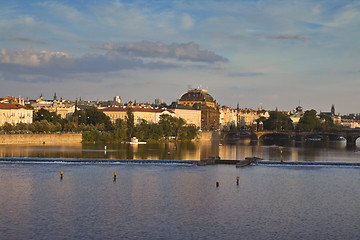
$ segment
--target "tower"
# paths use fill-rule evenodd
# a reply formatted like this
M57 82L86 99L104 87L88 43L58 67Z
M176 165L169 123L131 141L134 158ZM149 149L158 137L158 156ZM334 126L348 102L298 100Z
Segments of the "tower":
M333 115L335 115L335 110L334 103L331 108L331 115L335 116Z

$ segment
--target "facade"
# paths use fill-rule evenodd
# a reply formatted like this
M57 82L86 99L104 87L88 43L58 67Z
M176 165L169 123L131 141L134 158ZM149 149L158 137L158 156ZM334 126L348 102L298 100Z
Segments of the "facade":
M303 116L304 115L303 108L300 106L298 106L295 111L294 114L290 115L290 119L292 120L293 126L294 128L298 125L299 121Z
M33 110L27 108L23 106L18 104L8 103L0 103L0 126L4 125L6 123L14 124L23 123L29 124L33 122Z
M165 109L160 109L144 108L132 107L132 112L134 116L134 122L136 125L141 123L144 120L149 123L158 123L161 115L166 114L173 116L175 116L175 114L173 111ZM111 122L115 123L117 119L120 119L125 120L127 115L127 108L125 107L108 107L100 110L110 118Z
M199 89L189 89L187 93L182 94L178 102L179 104L192 107L196 109L201 111L201 130L215 130L219 129L220 125L220 116L219 107L216 102L210 94L208 94L207 90Z
M254 121L261 117L267 118L271 117L270 116L269 112L262 109L261 108L256 111L252 109L244 108L246 109L238 109L237 112L238 127L243 128L251 128L253 124Z
M226 106L222 106L219 110L220 110L220 118L219 123L222 129L223 128L229 128L232 126L237 127L237 111Z
M195 109L189 106L173 103L168 109L174 112L176 117L180 118L179 117L184 119L188 125L192 124L199 128L201 128L201 110Z
M360 122L359 120L349 119L342 119L341 123L342 127L349 128L360 128Z
M211 130L216 130L220 128L220 113L218 108L213 108L206 105L202 105L198 107L201 111L201 129L206 131Z
M70 115L71 117L75 111L75 104L74 104L69 101L62 101L60 102L56 100L56 93L53 101L48 101L43 99L42 96L31 103L31 105L33 108L35 112L36 112L43 108L44 109L50 112L54 112L58 115L63 119L69 119Z

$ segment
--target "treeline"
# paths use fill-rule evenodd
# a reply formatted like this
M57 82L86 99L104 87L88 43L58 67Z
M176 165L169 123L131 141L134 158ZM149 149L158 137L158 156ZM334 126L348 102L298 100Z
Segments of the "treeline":
M161 115L160 118L159 123L148 123L144 120L139 124L135 126L134 117L131 108L128 108L126 118L125 120L117 119L115 124L111 125L111 131L101 131L93 130L83 132L83 142L108 142L117 143L127 141L129 141L131 137L137 137L141 141L155 142L163 140L168 140L172 139L177 140L191 140L196 138L198 131L195 125L186 125L185 119L169 116L171 115Z
M42 109L34 114L34 121L30 124L20 123L15 125L6 123L2 126L0 130L7 132L31 132L35 133L40 132L83 132L83 142L97 142L116 143L130 140L130 138L135 136L142 141L156 141L173 139L178 140L191 140L197 137L198 130L195 125L186 125L185 119L164 115L160 116L160 123L147 123L144 119L139 125L134 124L134 116L130 107L127 111L127 115L125 120L117 119L116 123L112 124L108 116L94 107L81 111L76 111L69 120L62 119L55 113Z
M332 118L330 116L322 114L318 115L316 111L312 109L305 112L302 118L301 118L296 126L295 130L300 131L337 131L342 129L341 125L334 123ZM266 130L284 131L289 130L294 130L293 123L289 115L276 111L272 111L268 119L262 117L257 120L258 124L261 122L263 123L263 129Z

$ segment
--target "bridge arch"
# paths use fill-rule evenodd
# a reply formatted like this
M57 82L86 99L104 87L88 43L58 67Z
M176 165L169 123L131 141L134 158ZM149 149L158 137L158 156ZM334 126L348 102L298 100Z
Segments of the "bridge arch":
M292 135L285 132L279 132L277 133L264 133L258 136L258 140L260 141L264 141L269 139L276 140L287 140L289 141L293 139Z
M250 138L252 142L263 141L267 136L271 136L275 135L285 137L290 140L294 140L297 142L304 142L310 136L318 135L325 136L320 140L330 141L335 136L342 137L346 139L346 145L348 148L352 148L356 147L356 141L360 136L360 130L354 129L345 129L341 131L331 131L325 132L321 131L317 132L309 132L287 131L270 131L266 130L262 131L244 130L227 132L223 132L223 136L222 139L227 140L235 140L247 138Z

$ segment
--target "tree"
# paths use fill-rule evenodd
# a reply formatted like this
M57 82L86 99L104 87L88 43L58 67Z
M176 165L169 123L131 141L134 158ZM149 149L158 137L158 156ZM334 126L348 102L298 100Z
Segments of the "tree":
M12 131L14 127L13 125L7 122L5 122L2 127L3 130L6 131Z
M197 137L197 127L194 125L186 125L188 126L183 126L181 130L180 135L181 140L191 140Z
M100 111L95 107L90 108L85 110L86 119L86 123L90 125L99 126L102 124L105 126L104 130L110 130L112 129L112 125L109 117L101 111Z
M45 120L50 123L60 123L63 127L64 123L64 120L58 115L54 112L50 112L47 110L43 108L41 108L38 112L34 114L34 121L38 121L39 122L43 120Z
M299 121L298 126L297 124L297 129L301 131L306 131L321 130L321 125L320 120L317 116L317 114L315 110L313 109L305 112L303 116Z
M162 130L163 134L164 137L167 138L171 137L173 135L173 131L171 123L171 116L166 114L160 116L159 124Z
M321 126L321 130L326 131L336 131L341 130L341 126L337 124L335 124L333 120L330 116L322 114L320 116Z
M166 137L175 136L176 140L178 140L181 134L181 131L183 131L183 128L186 123L186 121L182 118L180 118L174 117L170 115L165 114L160 116L159 124L162 128L163 129L163 133L165 136Z
M127 134L128 139L132 137L133 137L134 131L135 133L134 117L133 112L131 108L127 108L127 114L125 118L126 118Z
M125 141L127 137L127 128L126 123L125 121L121 119L117 119L114 126L114 141L117 142Z
M277 111L273 111L271 112L270 113L270 117L266 120L263 119L264 129L269 130L274 130L278 131L287 130L293 130L292 121L289 116L283 113Z

